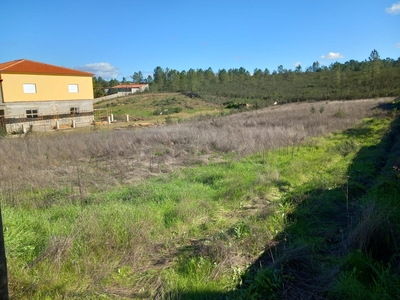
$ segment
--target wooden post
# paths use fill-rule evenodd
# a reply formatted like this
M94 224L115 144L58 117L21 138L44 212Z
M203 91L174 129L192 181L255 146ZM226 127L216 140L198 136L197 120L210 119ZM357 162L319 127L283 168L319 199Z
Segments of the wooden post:
M6 256L5 249L4 236L2 220L2 216L1 207L0 209L0 230L1 228L0 235L0 300L7 300L9 299L8 290L8 284L7 269Z

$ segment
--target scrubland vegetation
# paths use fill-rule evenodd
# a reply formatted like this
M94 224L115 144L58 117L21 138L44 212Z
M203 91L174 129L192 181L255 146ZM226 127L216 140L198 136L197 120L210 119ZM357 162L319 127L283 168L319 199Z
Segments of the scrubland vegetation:
M140 130L127 128L119 131L63 132L55 134L29 134L23 137L0 139L2 156L0 191L8 266L10 297L16 299L329 299L392 299L400 295L399 254L399 162L400 146L399 138L398 100L386 98L354 101L339 101L287 104L225 116L205 115L177 124Z
M308 67L297 65L294 70L286 68L282 65L277 66L276 70L263 69L247 70L243 67L231 69L212 70L211 68L205 69L191 69L182 71L158 66L154 69L153 76L149 75L146 80L140 70L131 76L133 83L148 83L151 92L189 92L201 95L203 99L210 103L219 104L227 102L248 103L258 108L269 106L275 102L286 103L309 101L344 100L399 96L400 88L398 84L400 80L400 58L395 59L389 58L381 58L378 52L375 48L368 58L363 61L350 60L343 63L335 62L328 66L322 65L317 61ZM104 88L119 84L117 80L113 79L108 82L100 77L93 80L95 96L98 97L104 95ZM121 83L128 83L124 77Z

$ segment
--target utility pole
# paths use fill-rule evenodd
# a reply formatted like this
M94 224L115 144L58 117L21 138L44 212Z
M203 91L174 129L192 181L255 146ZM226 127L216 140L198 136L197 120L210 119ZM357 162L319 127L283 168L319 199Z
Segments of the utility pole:
M0 210L0 300L9 300L8 287L7 266L5 249L4 236L2 220L2 216L1 207Z

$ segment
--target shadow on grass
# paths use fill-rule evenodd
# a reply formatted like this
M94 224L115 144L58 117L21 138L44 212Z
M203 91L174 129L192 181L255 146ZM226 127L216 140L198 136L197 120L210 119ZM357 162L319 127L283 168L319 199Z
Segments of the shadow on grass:
M386 110L391 111L400 109L400 97L399 97L395 99L390 103L383 103L378 105L377 108L384 110Z
M400 195L400 185L394 185L390 183L395 181L390 158L400 156L399 152L395 153L394 144L399 143L400 127L400 118L391 123L391 129L377 146L361 148L347 171L348 178L344 186L329 190L312 190L307 192L308 198L298 205L295 210L289 217L291 225L285 228L284 232L277 237L278 244L272 249L267 249L247 271L251 274L256 275L260 267L267 267L278 270L288 279L283 281L284 288L280 297L286 299L312 299L329 298L332 283L337 279L341 269L341 259L351 251L361 248L367 254L380 261L390 261L398 255L399 249L395 246L399 242L397 237L388 237L388 229L385 234L379 231L380 224L371 224L374 228L366 229L362 240L358 240L362 235L357 227L361 227L367 204L361 201L361 197L365 196L370 190L377 187L393 195ZM356 130L346 131L348 138L359 137L362 133ZM388 187L381 187L389 182L393 189L389 192ZM385 180L380 179L384 173L389 173ZM297 198L293 195L285 201L290 201ZM371 206L378 206L378 199ZM377 195L386 195L383 191ZM250 285L240 287L247 289ZM367 130L362 134L370 134Z
M361 198L374 188L381 188L384 194L386 183L395 180L391 164L394 156L400 157L400 117L392 122L390 130L378 145L361 148L347 170L347 178L344 185L330 190L322 189L309 190L299 195L295 193L289 194L285 200L296 205L296 209L288 216L289 224L284 231L277 236L276 243L273 247L267 247L264 252L246 271L242 279L242 285L235 290L227 293L203 292L177 292L178 299L328 299L332 298L331 290L333 284L338 278L343 266L343 257L352 251L362 248L361 244L368 248L368 243L372 244L381 243L374 249L361 249L367 251L376 251L375 256L381 260L383 255L386 262L398 256L399 249L395 245L400 243L399 237L394 237L395 241L382 243L381 237L376 237L377 232L371 232L377 240L367 241L372 236L366 236L367 240L355 242L358 237L355 233L362 223L362 216L365 212L365 208ZM359 138L371 134L370 130L364 129L352 129L345 132L346 138ZM400 184L391 184L392 194L400 194ZM271 269L274 272L261 276L262 270ZM399 103L389 104L388 109L398 108ZM381 182L382 175L387 172L386 181ZM259 282L259 278L264 278L265 284ZM393 148L396 143L399 149ZM279 289L273 288L279 285Z

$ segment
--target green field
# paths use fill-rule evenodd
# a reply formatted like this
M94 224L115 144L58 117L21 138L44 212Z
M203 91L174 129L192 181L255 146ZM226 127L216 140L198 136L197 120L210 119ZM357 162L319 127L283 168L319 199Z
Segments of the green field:
M119 121L125 120L124 116L129 115L132 122L136 123L145 121L146 122L160 123L181 121L198 115L211 114L215 115L230 112L222 106L206 102L202 98L190 97L181 93L139 93L139 94L111 99L102 101L95 104L94 108L98 110L99 115L107 115L114 114Z
M8 175L0 184L0 193L8 268L10 297L14 299L396 299L400 293L398 215L400 150L398 108L398 99L370 99L372 100L303 103L278 106L235 114L211 114L208 106L199 100L189 100L184 104L205 115L176 124L142 130L97 131L50 135L30 134L21 138L1 138L2 173ZM173 107L187 100L176 94L163 94L147 100L148 93L133 99L122 100L114 106L109 104L115 114L134 114L136 101L145 107L138 116L149 119L158 106Z

